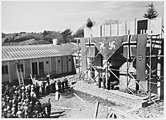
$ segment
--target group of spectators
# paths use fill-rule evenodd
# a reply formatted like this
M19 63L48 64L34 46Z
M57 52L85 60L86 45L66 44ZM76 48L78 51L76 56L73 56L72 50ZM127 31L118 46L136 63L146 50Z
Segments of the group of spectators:
M3 85L2 88L2 117L5 118L44 118L49 118L51 113L51 103L49 98L48 101L44 103L41 103L39 100L40 97L43 96L53 93L57 91L59 92L63 92L67 87L68 89L68 81L69 80L65 79L63 81L51 79L49 80L40 82L36 82L32 84L28 85L17 86L13 85Z

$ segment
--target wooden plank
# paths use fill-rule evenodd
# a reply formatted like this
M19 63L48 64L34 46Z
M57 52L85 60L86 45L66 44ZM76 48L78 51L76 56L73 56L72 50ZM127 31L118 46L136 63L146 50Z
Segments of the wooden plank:
M81 111L81 109L72 108L60 106L56 106L56 108L68 110L72 110Z
M96 104L94 116L94 118L97 118L98 110L99 106L99 102L97 100Z
M79 97L77 94L73 93L77 98L83 102L87 102L86 101Z

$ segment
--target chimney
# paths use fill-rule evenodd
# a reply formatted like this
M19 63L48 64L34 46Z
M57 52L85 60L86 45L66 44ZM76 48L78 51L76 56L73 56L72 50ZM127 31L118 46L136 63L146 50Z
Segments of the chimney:
M58 40L56 39L51 40L53 41L53 45L58 45Z

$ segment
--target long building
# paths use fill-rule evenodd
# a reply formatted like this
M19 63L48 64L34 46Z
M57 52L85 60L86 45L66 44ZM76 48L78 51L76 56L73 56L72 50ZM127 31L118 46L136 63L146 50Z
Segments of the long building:
M14 46L2 46L2 82L8 82L17 81L18 79L18 72L20 69L25 82L25 80L30 78L30 74L33 76L41 76L45 75L60 76L70 74L74 74L76 71L74 61L74 59L72 55L76 50L76 46L72 44L57 45L51 44L46 44L44 45L34 45Z

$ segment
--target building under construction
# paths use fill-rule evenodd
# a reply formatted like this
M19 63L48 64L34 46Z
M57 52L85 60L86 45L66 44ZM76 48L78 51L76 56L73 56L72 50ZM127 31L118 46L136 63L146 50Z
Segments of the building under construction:
M98 27L100 30L96 36L96 29L90 28L86 28L84 31L86 34L85 38L80 38L81 52L81 67L82 73L84 73L87 79L91 80L99 84L100 80L99 79L104 76L106 77L106 84L113 84L118 91L124 91L128 93L135 96L139 95L143 95L145 97L141 99L143 100L146 96L146 103L151 103L164 98L164 40L163 35L164 33L162 23L162 19L157 19L155 20L135 20L135 24L133 24L133 34L127 27L127 25L124 26L125 30L123 35L119 34L118 30L120 30L120 25L117 25L117 31L115 35L111 35L112 25L110 25L108 30L104 30L103 31L103 26ZM158 31L156 26L158 22L162 24L158 24ZM142 101L141 105L142 106L146 106ZM122 97L123 92L120 92ZM128 97L132 99L132 96Z

